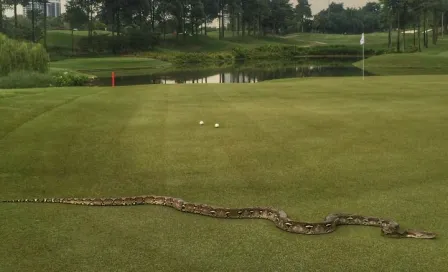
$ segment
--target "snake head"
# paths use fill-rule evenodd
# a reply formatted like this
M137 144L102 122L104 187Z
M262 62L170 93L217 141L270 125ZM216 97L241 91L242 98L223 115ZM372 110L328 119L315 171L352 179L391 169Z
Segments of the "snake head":
M436 238L436 233L428 232L424 231L412 230L407 230L406 233L406 237L410 238L425 239L432 239Z

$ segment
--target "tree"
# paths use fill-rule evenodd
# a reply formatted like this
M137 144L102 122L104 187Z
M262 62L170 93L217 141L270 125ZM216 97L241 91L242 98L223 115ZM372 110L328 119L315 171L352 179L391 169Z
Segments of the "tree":
M381 21L387 26L388 30L388 48L391 49L392 43L392 35L393 21L392 16L393 18L392 6L389 0L380 0L381 12L382 13L381 17Z
M40 2L43 8L43 32L44 44L44 48L47 49L47 5L48 1L46 0L40 0Z
M17 7L19 4L23 6L25 6L29 3L28 2L27 0L3 0L3 3L10 7L12 6L13 7L14 15L14 27L17 28L18 26L18 21ZM0 0L1 3L2 0Z
M64 28L64 20L63 16L59 16L57 17L48 17L47 20L47 25L49 29L59 29Z
M3 17L4 10L6 7L6 3L3 2L3 0L0 0L0 33L3 32L4 32L4 15Z
M304 28L305 20L308 18L312 17L311 6L308 2L308 0L299 0L297 6L296 4L295 9L294 11L300 25L300 28L302 33L304 32Z
M218 1L214 0L203 0L204 14L204 21L205 29L204 27L205 33L203 34L207 35L207 23L209 23L216 19L218 16L219 8Z
M363 23L363 32L369 33L374 32L381 28L380 22L381 18L381 7L379 3L372 2L368 2L365 6L361 8L360 12L358 14L362 15L362 17L358 19Z
M154 16L155 16L154 20L158 22L161 30L163 32L164 40L166 37L167 27L167 23L168 21L171 17L169 6L170 3L166 1L162 1L155 7Z
M73 1L69 1L66 6L66 12L64 18L67 23L69 23L71 31L72 37L72 53L74 53L74 29L76 28L80 28L84 25L89 22L89 17L85 10L83 9L79 6Z
M270 11L269 16L265 18L265 24L273 33L278 34L285 32L287 28L287 19L293 17L294 15L293 9L288 0L273 0L269 3L268 8Z
M194 34L198 35L199 34L198 29L199 27L202 23L203 18L205 17L204 6L202 2L202 0L190 0L190 22L191 32L194 36Z

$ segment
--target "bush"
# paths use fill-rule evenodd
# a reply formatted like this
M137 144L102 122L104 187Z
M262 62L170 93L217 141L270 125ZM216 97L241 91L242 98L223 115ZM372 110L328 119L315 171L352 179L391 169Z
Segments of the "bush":
M0 77L0 89L8 89L25 88L29 88L48 87L52 85L53 79L52 75L47 73L43 73L23 71L10 72L7 76Z
M168 62L172 63L179 66L186 65L211 65L234 64L234 58L233 54L228 52L210 53L171 53L149 52L142 54L146 57L157 59Z
M71 86L83 86L87 84L90 80L89 76L79 73L71 71L59 71L57 72L52 72L52 86L62 87Z
M251 49L243 48L234 48L232 51L234 58L238 60L246 60L254 59L252 60L267 59L291 59L309 56L320 56L324 57L335 56L357 56L362 54L362 48L359 46L331 45L327 46L305 47L301 47L288 45L266 45L261 47ZM375 55L376 51L372 49L365 49L365 55Z
M234 57L229 53L221 52L223 53L182 53L174 55L172 61L173 63L178 65L191 64L199 65L204 64L216 64L233 63Z
M14 71L33 71L43 73L48 71L49 56L41 44L36 44L29 42L13 40L8 38L4 35L0 33L0 76L5 76Z
M49 73L42 73L31 71L16 71L10 73L6 76L0 77L0 89L32 88L47 87L55 87L78 86L83 86L87 84L91 79L86 75L71 71L52 71Z
M8 18L4 18L3 24L4 23L2 31L7 36L14 39L31 41L33 37L32 24L31 19L26 17L27 16L19 15L17 17L17 28L15 25L15 21L13 17ZM43 31L42 27L37 24L34 29L34 36L37 41L43 38Z
M315 55L332 56L351 56L362 55L362 47L360 46L355 46L335 45L332 45L328 46L324 46L310 47L308 53L310 55L317 56ZM367 55L375 55L375 50L371 49L365 49L364 54Z

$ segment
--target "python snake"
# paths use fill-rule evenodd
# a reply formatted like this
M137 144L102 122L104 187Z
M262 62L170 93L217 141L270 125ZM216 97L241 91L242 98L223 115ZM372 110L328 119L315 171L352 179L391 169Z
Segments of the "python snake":
M359 225L380 227L382 235L386 237L397 238L410 238L431 239L436 237L436 233L414 230L400 230L397 221L351 214L329 214L322 222L314 223L294 221L290 219L284 211L268 207L228 208L216 207L204 204L190 203L176 197L147 195L145 196L122 197L116 198L53 198L31 199L3 200L0 202L7 203L23 202L40 203L56 203L80 205L101 206L149 205L159 205L168 206L180 211L190 213L219 218L239 219L248 218L253 218L266 219L271 221L279 228L285 231L293 233L313 235L314 234L326 234L335 231L338 225Z

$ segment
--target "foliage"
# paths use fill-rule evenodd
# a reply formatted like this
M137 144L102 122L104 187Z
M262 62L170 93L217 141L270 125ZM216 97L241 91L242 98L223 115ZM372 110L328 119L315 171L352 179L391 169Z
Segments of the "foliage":
M53 81L53 77L48 73L44 73L25 71L16 71L12 72L6 76L0 76L0 89L28 88L49 87Z
M46 46L46 26L57 28L61 27L66 23L72 28L87 29L89 34L81 46L83 51L112 51L116 53L127 51L145 50L157 45L157 39L175 34L176 39L186 41L190 36L209 35L211 27L205 24L218 19L219 40L229 36L242 38L246 36L261 37L270 34L282 35L297 32L310 32L344 34L355 34L388 31L388 50L392 50L392 30L397 29L399 34L394 37L397 52L409 51L413 48L429 48L431 39L433 45L437 44L440 31L433 31L429 34L425 34L427 30L438 26L446 32L448 24L448 0L381 0L377 2L372 1L359 8L347 8L341 3L333 3L312 17L309 0L298 0L294 6L287 0L132 0L128 1L118 0L69 0L66 6L67 11L64 17L47 20L47 24L43 24L44 19L37 9L33 12L36 21L31 24L28 17L25 24L19 22L19 15L15 15L13 19L0 20L0 30L11 37L40 41L42 37ZM94 30L106 28L113 33L114 38L105 38L108 46L99 46L98 38L94 38ZM403 31L415 27L421 32L412 44L407 43ZM23 0L3 0L1 8L18 6Z
M11 39L0 33L0 76L8 75L10 72L23 70L26 71L46 72L48 68L49 57L42 45L23 41L19 41Z
M71 71L57 71L52 73L52 85L55 86L59 87L70 86L82 86L86 84L90 79L88 75L83 74Z
M349 8L345 9L343 3L331 3L328 8L319 12L314 18L314 29L319 32L330 33L336 33L340 34L344 33L351 34L370 33L381 30L380 20L381 16L381 8L379 4L371 2L373 3L368 3L362 8L354 9L356 8Z
M209 53L205 52L189 53L180 53L146 52L143 56L170 62L176 65L214 65L231 64L241 60L288 60L306 57L353 57L362 55L362 48L357 46L334 45L311 47L300 47L292 45L267 45L254 48L236 47L229 52L223 52ZM365 56L381 54L386 53L381 50L376 50L365 48Z
M358 46L332 45L327 46L305 47L301 47L285 45L268 45L252 49L244 48L235 48L233 51L234 58L238 60L250 60L273 59L290 59L299 58L307 56L358 56L362 53L362 49ZM365 49L365 54L366 56L378 54L374 49Z
M18 71L12 72L6 76L0 77L0 89L32 88L45 87L55 87L78 86L82 86L87 84L90 80L89 76L79 73L71 71L65 71L61 70L59 71L51 71L47 73L44 73L32 71Z
M311 7L308 1L309 0L299 0L298 3L295 8L295 15L300 28L300 32L304 32L305 29L308 30L310 29L306 23L312 16Z
M151 50L158 44L160 39L159 34L150 32L149 30L142 30L135 28L130 28L124 34L117 36L113 36L109 34L95 34L90 37L82 37L78 39L77 44L81 52L86 52L90 51L98 53L127 53Z
M234 61L234 55L228 52L208 53L203 52L189 53L170 53L150 52L144 54L144 56L172 63L178 66L187 65L207 65L220 64L218 65L227 64L232 64Z
M88 15L81 7L76 5L75 6L73 2L68 2L68 4L66 8L66 12L64 15L64 19L69 25L71 29L80 28L85 24L88 23L89 19Z
M33 32L32 23L29 18L22 15L18 15L17 18L7 18L4 22L5 27L3 33L11 38L31 41L33 37ZM41 26L37 25L34 29L35 40L40 40L43 36L43 31Z

